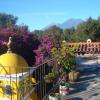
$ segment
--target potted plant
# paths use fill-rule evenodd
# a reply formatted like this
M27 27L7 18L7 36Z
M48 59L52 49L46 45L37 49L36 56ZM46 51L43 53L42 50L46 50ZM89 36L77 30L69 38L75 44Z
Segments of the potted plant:
M70 80L71 73L70 72L72 71L76 72L75 69L76 71L75 66L76 68L75 54L75 50L77 47L78 46L74 47L70 47L66 44L68 43L66 43L65 42L61 44L60 48L52 48L51 52L52 56L56 58L59 65L62 67L64 73L65 72L66 72ZM70 75L68 75L68 74L70 73ZM75 79L74 77L73 79ZM76 75L75 76L76 78Z
M54 80L47 75L44 76L45 83L52 83L53 81Z
M54 81L57 75L55 72L51 72L49 73L48 74L44 76L44 79L46 83L52 83L53 81L53 79Z
M69 81L74 82L79 80L80 73L78 71L72 70L71 73L70 71L68 75Z
M76 65L75 56L74 56L71 58L71 57L67 59L70 59L69 62L70 64L69 65L74 67L71 67L70 72L69 70L68 77L69 81L74 82L78 80L79 80L80 73L76 70Z
M80 74L76 69L76 61L74 51L73 54L68 57L68 65L67 64L65 65L69 66L70 69L68 73L68 77L69 81L74 82L78 80L80 75ZM71 67L70 68L70 66L71 66Z
M69 93L69 89L70 85L68 82L61 82L59 85L59 91L60 95L65 95Z
M59 93L52 93L50 94L49 95L49 100L59 100Z

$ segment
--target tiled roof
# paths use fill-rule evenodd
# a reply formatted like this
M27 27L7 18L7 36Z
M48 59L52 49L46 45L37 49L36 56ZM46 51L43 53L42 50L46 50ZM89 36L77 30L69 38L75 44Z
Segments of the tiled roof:
M85 54L83 53L88 54L93 54L100 53L100 42L93 42L89 43L85 42L81 42L77 43L67 43L68 46L72 47L78 45L80 47L75 51L80 54Z

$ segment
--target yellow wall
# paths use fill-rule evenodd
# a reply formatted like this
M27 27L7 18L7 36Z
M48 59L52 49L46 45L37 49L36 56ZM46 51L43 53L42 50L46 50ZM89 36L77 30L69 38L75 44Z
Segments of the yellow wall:
M0 83L0 98L7 98L11 99L12 97L12 100L14 99L15 100L22 100L21 97L22 95L23 97L22 93L24 92L21 91L23 88L24 85L25 88L25 84L23 84L23 86L19 83L23 82L22 83L24 82L21 81L19 82L13 81L6 80L8 81L4 80L6 81L2 80ZM5 85L11 85L12 89L12 95L10 96L5 95L5 87L4 89ZM38 100L37 97L36 93L34 91L29 98L31 98L28 100ZM30 84L27 84L26 87L26 92L24 91L25 92L24 96L25 96L29 93L30 89L34 88L31 86L29 89L28 85ZM16 85L16 83L17 83L17 84Z
M1 81L0 86L0 98L12 98L16 100L17 100L16 97L17 99L17 94L18 96L16 89L17 91L17 85L13 80L12 82L8 81ZM7 96L5 93L5 85L11 85L12 87L12 96Z

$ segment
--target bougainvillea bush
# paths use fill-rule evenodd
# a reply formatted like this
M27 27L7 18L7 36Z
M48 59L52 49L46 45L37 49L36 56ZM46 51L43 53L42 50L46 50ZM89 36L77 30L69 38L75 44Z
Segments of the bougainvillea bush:
M51 53L51 49L54 47L58 47L59 45L59 44L56 38L55 34L51 34L49 35L44 35L41 40L41 44L39 46L37 50L34 50L37 56L36 57L36 64L38 64L43 62L47 59L50 59L51 58L51 54L49 53Z
M35 35L28 31L27 27L22 26L22 27L17 26L15 27L16 26L12 27L0 28L0 54L2 54L6 52L7 51L7 47L6 45L10 36L12 37L12 52L16 53L24 57L27 61L29 65L29 66L33 66L33 64L40 64L46 60L44 59L50 58L51 56L51 49L56 46L57 46L58 42L57 44L56 36L53 34L48 35L44 35L41 40L41 41L38 40Z
M0 54L6 53L7 49L7 46L6 45L10 36L12 37L12 52L16 53L24 57L28 63L30 65L28 66L33 66L33 64L40 64L46 60L47 59L51 58L51 49L54 47L58 48L59 46L59 41L57 39L55 34L45 35L43 35L42 39L39 41L36 35L31 33L32 32L29 32L27 27L25 26L16 26L12 27L0 28Z
M29 32L27 28L23 26L24 27L15 26L17 27L2 28L0 28L0 54L2 54L6 52L7 51L7 47L6 45L10 36L12 37L12 47L11 45L12 49L12 52L16 53L24 57L28 63L30 65L28 66L33 66L33 65L35 62L35 54L33 50L38 48L38 46L40 43L38 39L37 39L35 35L31 34L31 32Z

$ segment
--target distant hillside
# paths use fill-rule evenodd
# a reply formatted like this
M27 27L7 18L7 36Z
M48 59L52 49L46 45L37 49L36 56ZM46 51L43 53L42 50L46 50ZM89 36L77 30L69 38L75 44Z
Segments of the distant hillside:
M54 23L50 24L43 29L47 29L52 26L55 25L61 28L62 29L66 29L74 27L75 28L81 23L84 21L81 19L70 19L66 21L60 24L61 23Z

